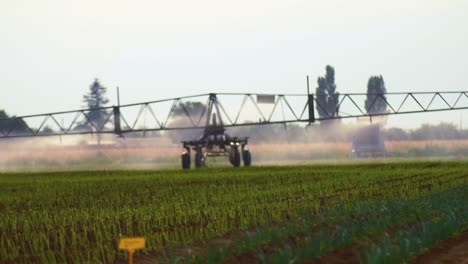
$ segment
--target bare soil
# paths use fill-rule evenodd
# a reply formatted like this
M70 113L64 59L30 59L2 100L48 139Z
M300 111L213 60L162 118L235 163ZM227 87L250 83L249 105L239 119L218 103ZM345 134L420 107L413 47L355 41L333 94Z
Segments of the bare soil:
M428 264L445 263L468 264L468 229L458 235L440 243L414 259L409 263L416 264Z
M354 245L347 247L333 250L333 251L328 254L317 259L311 260L305 262L303 263L314 264L326 264L330 263L341 264L356 263L360 263L359 258L359 248L357 245Z

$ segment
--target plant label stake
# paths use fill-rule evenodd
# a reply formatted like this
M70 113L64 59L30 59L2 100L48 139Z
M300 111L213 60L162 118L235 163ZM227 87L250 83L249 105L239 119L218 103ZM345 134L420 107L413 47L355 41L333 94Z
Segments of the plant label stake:
M133 238L124 238L120 239L119 244L119 249L123 250L127 250L129 255L129 264L133 264L133 255L136 250L143 249L145 248L145 238L141 237L137 237Z

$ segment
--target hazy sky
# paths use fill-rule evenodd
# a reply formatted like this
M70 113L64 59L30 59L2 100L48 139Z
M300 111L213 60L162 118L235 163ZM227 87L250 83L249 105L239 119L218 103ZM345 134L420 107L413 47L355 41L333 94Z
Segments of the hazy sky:
M365 92L368 78L372 75L383 75L389 92L412 91L468 90L468 0L393 0L389 1L363 0L280 1L268 0L246 1L199 0L143 1L92 0L69 1L64 0L16 1L0 0L0 108L17 115L82 108L82 96L96 76L108 89L111 104L115 103L115 87L120 86L122 103L128 103L210 92L305 93L305 75L311 75L313 89L317 77L324 74L325 65L330 64L336 68L336 81L340 93ZM390 124L413 127L423 122L439 122L443 117L457 123L461 115L452 111L439 114L426 114L409 117L390 118ZM468 111L464 119L468 122Z

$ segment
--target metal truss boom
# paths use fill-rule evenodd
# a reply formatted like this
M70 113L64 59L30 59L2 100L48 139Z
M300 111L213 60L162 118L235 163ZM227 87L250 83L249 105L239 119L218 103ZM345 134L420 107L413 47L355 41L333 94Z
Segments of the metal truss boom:
M379 94L350 93L333 96L318 94L268 94L216 93L204 94L115 106L90 109L84 109L13 117L0 119L0 138L6 138L104 133L122 135L133 132L160 131L165 131L187 129L204 129L210 117L207 107L215 106L220 119L224 121L224 126L229 127L292 123L301 122L312 123L326 120L417 113L468 109L468 91L451 91L449 92L406 92ZM385 111L374 111L377 104L385 106ZM331 109L325 102L333 101ZM100 118L95 118L98 111ZM266 101L260 98L270 98ZM316 110L321 114L316 116Z

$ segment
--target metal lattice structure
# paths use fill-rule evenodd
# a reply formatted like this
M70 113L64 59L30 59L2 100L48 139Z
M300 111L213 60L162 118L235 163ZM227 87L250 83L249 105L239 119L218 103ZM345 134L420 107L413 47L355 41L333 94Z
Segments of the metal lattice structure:
M333 111L326 111L326 116L316 116L315 110L319 108L326 109L320 104L322 95L306 94L259 94L217 93L205 94L116 106L93 109L86 109L22 116L0 119L0 138L5 138L106 133L121 135L134 132L179 130L184 129L203 129L206 125L206 120L210 118L206 109L197 112L187 107L187 102L197 102L206 107L210 104L210 100L215 100L220 114L224 122L224 127L248 126L257 125L291 123L299 122L312 123L325 120L416 113L468 109L468 91L456 91L454 92L419 92L374 94L372 97L374 101L370 103L368 109L363 106L368 94L359 93L340 94ZM387 110L383 112L369 114L369 110L378 99L385 102ZM97 122L91 118L93 111L105 111L105 119Z

